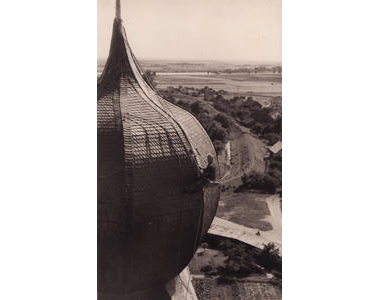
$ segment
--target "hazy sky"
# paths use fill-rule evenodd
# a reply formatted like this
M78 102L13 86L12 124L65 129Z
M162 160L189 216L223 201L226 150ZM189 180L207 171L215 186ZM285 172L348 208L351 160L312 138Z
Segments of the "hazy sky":
M176 59L209 60L230 60L276 62L281 62L282 42L281 24L282 20L281 0L121 0L122 16L130 44L137 58L146 59ZM97 47L99 59L106 58L108 54L115 9L115 0L97 0L98 10L98 38Z

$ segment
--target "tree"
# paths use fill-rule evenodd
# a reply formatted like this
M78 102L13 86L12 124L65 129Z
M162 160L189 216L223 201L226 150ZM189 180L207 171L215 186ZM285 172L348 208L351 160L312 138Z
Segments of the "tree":
M222 151L223 151L225 146L224 145L221 141L217 140L214 140L213 143L214 148L218 156Z
M260 135L262 132L262 128L261 124L257 123L251 126L253 127L249 128L251 129L250 131L255 134L258 135Z
M224 253L228 258L226 262L226 273L232 275L240 277L247 276L252 272L260 273L262 271L255 265L254 252L250 248L245 245L237 243L234 243L228 247L225 247Z
M230 119L226 116L222 114L217 114L214 119L215 120L221 123L223 127L227 129L228 128L230 127L231 123Z
M181 100L179 100L176 104L182 108L188 111L190 108L189 104L188 103Z
M202 110L201 105L199 101L195 101L197 102L192 103L190 106L192 112L197 115L200 114L201 110Z
M212 140L218 140L223 142L224 143L226 142L227 138L227 133L225 129L221 126L217 124L220 124L215 122L211 124L206 130L208 134Z
M258 256L259 261L266 269L270 270L275 269L279 271L283 270L282 269L282 262L281 258L279 254L279 250L275 245L274 243L267 243L269 244L265 244L262 250Z
M176 100L173 95L167 95L169 96L165 97L166 100L174 104L176 103Z
M204 241L201 245L201 246L204 250L204 254L205 252L207 247L208 249L209 245L209 244L205 242Z
M261 174L254 172L253 172L248 176L244 176L242 177L243 185L240 186L236 191L240 191L244 188L261 190L268 193L275 193L277 188L281 187L281 183L279 179L275 178L268 174Z

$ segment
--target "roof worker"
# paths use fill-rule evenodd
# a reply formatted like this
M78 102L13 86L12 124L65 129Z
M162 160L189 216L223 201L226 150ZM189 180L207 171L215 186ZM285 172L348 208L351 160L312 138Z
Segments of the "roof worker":
M188 183L185 187L185 192L188 193L192 193L200 191L206 185L216 180L216 169L214 165L214 160L212 155L208 155L207 157L208 163L207 167L203 168L199 167L199 171L198 178L193 182Z
M203 179L207 179L209 181L215 181L216 179L216 169L214 165L214 159L212 155L209 155L207 156L208 164L206 168L201 170L201 174Z

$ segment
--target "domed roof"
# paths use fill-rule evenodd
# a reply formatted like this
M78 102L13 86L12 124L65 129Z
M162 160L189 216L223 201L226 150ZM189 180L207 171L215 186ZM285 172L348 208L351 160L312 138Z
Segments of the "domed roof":
M206 132L195 118L187 112L163 99L143 78L143 72L129 46L121 18L118 0L116 17L114 21L111 45L108 59L99 81L97 102L98 162L98 295L112 294L119 295L164 284L182 271L194 254L202 237L208 230L216 211L220 193L220 185L215 183L208 184L201 188L188 191L188 187L198 182L199 169L207 167L207 155L216 156L213 146ZM220 170L215 162L217 178Z

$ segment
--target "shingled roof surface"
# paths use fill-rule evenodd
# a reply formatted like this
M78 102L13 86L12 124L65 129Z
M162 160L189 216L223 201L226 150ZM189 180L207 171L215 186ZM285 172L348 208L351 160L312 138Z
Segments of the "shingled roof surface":
M97 105L98 159L98 295L121 295L164 284L182 271L194 254L202 236L208 230L216 211L220 193L220 185L215 183L188 193L187 186L198 181L199 167L206 168L208 155L216 156L212 143L204 130L196 119L187 112L162 99L154 89L143 80L143 73L129 45L119 12L114 21L111 46L108 60L99 81Z

